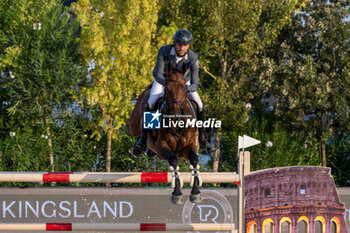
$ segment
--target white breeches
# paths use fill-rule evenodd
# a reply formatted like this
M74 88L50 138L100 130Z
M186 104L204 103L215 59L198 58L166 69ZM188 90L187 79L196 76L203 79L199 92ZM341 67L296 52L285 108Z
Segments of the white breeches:
M150 96L148 102L149 107L152 109L153 109L158 99L164 95L164 89L163 85L162 85L155 80L154 81L151 89ZM188 98L196 102L199 108L199 112L203 110L203 104L197 92L197 91L195 92L189 92L187 95ZM186 85L190 85L190 81L189 80L186 84Z

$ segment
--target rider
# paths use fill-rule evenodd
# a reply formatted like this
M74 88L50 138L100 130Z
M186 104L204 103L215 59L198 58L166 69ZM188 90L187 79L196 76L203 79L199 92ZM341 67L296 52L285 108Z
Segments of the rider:
M182 29L176 32L173 39L174 44L162 46L158 52L157 61L153 73L154 79L147 105L143 111L149 111L154 108L157 101L160 97L164 95L165 76L165 65L169 64L174 68L180 69L185 63L186 67L185 79L186 81L186 88L188 92L187 97L197 103L199 111L198 116L198 120L204 121L205 119L203 104L197 92L198 84L198 72L199 68L198 57L190 48L192 41L192 35L188 30ZM199 132L199 141L201 148L209 152L213 152L216 148L212 147L210 143L207 142L204 126L200 128L198 128ZM146 151L147 134L143 128L141 135L135 142L134 147L140 151Z

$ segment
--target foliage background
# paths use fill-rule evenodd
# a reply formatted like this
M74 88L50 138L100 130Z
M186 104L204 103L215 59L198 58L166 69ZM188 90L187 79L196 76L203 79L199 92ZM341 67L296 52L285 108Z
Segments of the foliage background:
M186 28L192 32L194 37L192 48L200 57L200 95L205 105L207 116L222 120L224 126L219 130L209 132L213 141L220 146L220 150L210 155L202 155L203 164L201 169L209 171L236 171L237 136L245 134L263 141L259 146L251 148L252 170L283 166L305 165L330 166L337 185L350 187L350 136L349 131L350 91L350 27L349 0L279 1L275 0L255 1L174 0L170 2L162 0L154 1L143 0L109 1L81 0L77 1L41 0L2 0L0 7L0 171L168 171L167 163L156 158L144 155L136 157L129 153L135 139L128 133L128 121L133 105L132 101L152 82L152 71L158 50L162 45L172 43L172 36L177 29ZM181 161L182 171L188 171L187 161Z

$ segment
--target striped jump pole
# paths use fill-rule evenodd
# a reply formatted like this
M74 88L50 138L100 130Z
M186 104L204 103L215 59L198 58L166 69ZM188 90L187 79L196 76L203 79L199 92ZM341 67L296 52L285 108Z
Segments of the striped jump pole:
M172 176L170 172L110 172L109 173L105 172L0 172L0 182L68 182L91 183L171 183ZM202 177L203 183L229 183L240 184L238 173L230 172L201 172L200 175ZM180 175L185 183L190 183L191 172L182 172Z
M0 223L0 231L164 231L220 231L233 231L234 227L234 224L220 224L202 223L198 224L186 223Z

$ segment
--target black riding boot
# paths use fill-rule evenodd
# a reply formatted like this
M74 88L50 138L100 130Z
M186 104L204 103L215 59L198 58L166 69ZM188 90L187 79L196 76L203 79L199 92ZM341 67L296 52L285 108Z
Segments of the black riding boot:
M139 155L144 152L146 151L147 143L147 130L142 127L141 135L136 139L133 150L133 154L135 155ZM147 104L144 110L145 111L150 111L148 104Z
M200 148L204 150L205 150L206 153L210 153L215 151L217 148L214 144L214 147L209 141L208 143L206 132L204 127L200 127L202 128L198 128L199 134L199 140ZM198 120L205 121L205 119L204 108L202 111L198 113Z

